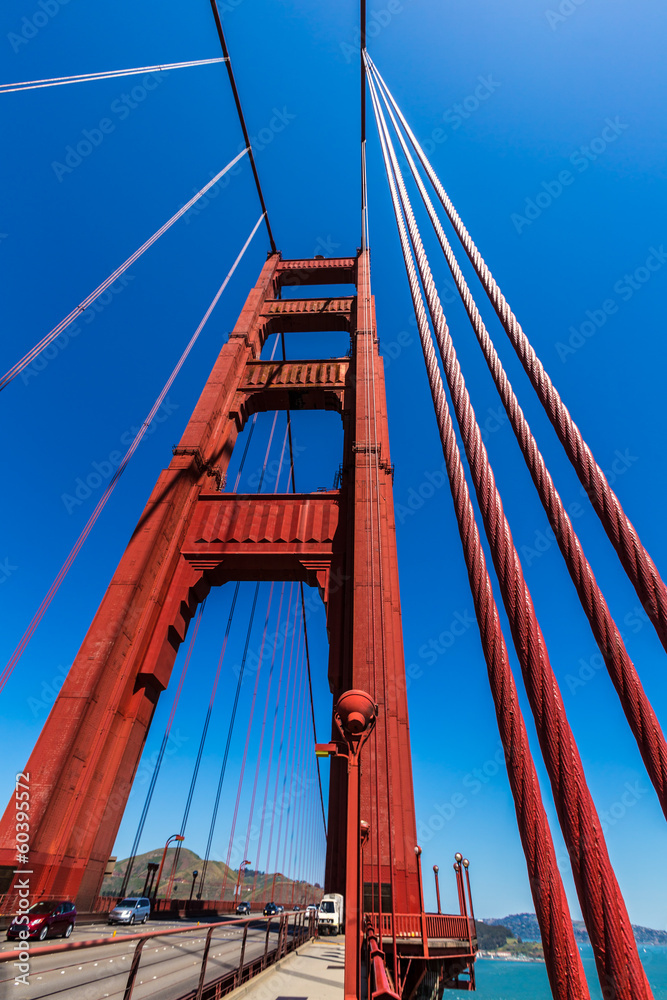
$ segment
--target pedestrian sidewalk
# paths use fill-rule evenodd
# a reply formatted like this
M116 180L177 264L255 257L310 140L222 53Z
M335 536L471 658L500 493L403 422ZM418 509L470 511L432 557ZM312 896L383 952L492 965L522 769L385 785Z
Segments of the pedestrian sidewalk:
M249 1000L343 1000L344 966L344 937L340 936L335 939L317 939L299 948L280 962L230 994L230 1000L243 997Z

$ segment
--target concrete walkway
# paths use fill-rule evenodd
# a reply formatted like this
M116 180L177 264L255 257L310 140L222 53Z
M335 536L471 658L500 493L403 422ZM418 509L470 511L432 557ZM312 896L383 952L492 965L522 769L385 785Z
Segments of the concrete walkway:
M274 966L230 994L229 998L247 998L251 1000L343 1000L344 952L344 938L340 936L334 939L318 939L301 947Z

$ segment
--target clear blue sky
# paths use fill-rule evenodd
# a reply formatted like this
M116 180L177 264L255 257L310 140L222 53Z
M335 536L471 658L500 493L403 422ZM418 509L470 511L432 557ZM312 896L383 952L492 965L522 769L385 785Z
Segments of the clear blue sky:
M663 310L667 261L643 284L632 276L667 241L664 189L665 9L658 1L585 0L577 5L522 0L376 1L368 47L422 140L430 139L437 170L602 466L618 470L614 486L657 565L667 572L663 519L665 427ZM446 873L456 849L469 856L478 914L496 915L533 909L506 776L496 763L498 734L447 486L416 510L408 503L442 462L373 123L368 122L372 275L387 378L407 664L416 664L409 692L418 821L426 871L437 861ZM175 70L132 108L122 98L138 81L113 80L1 97L5 153L1 169L5 203L0 223L5 310L3 372L60 320L238 151L241 138L224 67ZM13 649L95 504L96 494L70 509L63 499L141 422L260 212L247 163L203 210L180 222L130 270L131 281L41 370L2 393L6 430L2 454L3 663ZM351 254L359 243L357 6L350 2L244 0L220 4L277 243L285 256ZM597 805L606 816L608 846L634 922L665 928L665 830L660 810L607 675L596 667L596 648L555 545L542 538L547 521L539 505L461 308L452 303L448 316L491 457ZM220 346L264 260L269 241L261 230L170 396L170 411L143 445L2 696L3 788L23 766L46 715L49 697L76 651L158 472L166 464ZM5 82L217 56L219 49L208 3L59 4L8 0L0 16L0 75ZM212 593L176 727L184 738L158 788L141 848L153 848L178 827L183 805L172 792L176 781L189 781L229 592ZM667 719L664 655L591 509L574 521L659 717ZM343 441L338 417L324 414L295 426L299 488L330 487ZM507 345L495 326L497 344L565 501L580 501L579 486ZM314 611L311 626L319 724L324 734L329 710L323 614ZM212 781L227 721L233 649L202 772ZM203 854L210 796L204 784L195 798L187 845ZM64 173L65 154L106 118L115 126L79 165ZM574 178L528 225L525 204L549 188L564 169ZM134 792L115 852L128 853L143 796ZM582 337L580 326L608 300L616 307L592 336ZM153 753L168 713L170 694L160 704L146 750ZM456 620L467 625L449 648L428 649ZM544 770L539 770L560 856L564 857ZM269 419L260 423L252 470L261 460ZM443 288L447 270L433 252L433 266ZM454 881L444 878L446 905L454 905ZM579 909L564 862L564 875L575 916ZM334 337L322 353L340 352Z

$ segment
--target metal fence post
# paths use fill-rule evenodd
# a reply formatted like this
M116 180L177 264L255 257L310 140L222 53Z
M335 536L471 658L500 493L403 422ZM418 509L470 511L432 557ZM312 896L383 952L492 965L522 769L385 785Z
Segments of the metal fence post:
M244 960L246 944L248 932L248 925L246 922L244 929L239 964L236 980L236 988L240 985L242 980Z
M267 927L265 941L265 946L262 967L263 969L266 968L267 964L268 949L271 923L270 917L267 921Z
M142 939L137 944L126 984L124 994L124 1000L130 1000L133 990L137 974L144 943L148 939Z
M202 964L197 991L195 996L195 1000L201 1000L204 985L207 962L209 953L212 934L215 927L210 927L207 935L202 960Z

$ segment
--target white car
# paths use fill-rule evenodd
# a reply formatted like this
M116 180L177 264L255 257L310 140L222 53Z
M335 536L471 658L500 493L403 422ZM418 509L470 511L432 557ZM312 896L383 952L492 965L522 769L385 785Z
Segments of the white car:
M109 912L108 919L108 924L121 923L126 923L130 925L137 923L145 924L150 915L151 906L150 900L144 897L129 897L124 899L120 902Z

